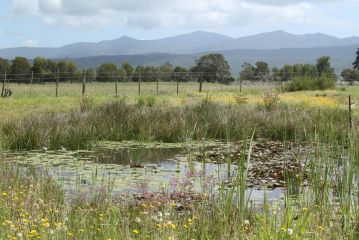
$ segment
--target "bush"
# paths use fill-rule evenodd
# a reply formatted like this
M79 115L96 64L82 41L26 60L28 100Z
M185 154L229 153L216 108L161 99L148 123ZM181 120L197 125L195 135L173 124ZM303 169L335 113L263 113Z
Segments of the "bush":
M311 90L319 90L334 89L336 86L336 80L333 78L319 77L315 78L303 77L297 77L285 85L284 90L290 92L298 91Z

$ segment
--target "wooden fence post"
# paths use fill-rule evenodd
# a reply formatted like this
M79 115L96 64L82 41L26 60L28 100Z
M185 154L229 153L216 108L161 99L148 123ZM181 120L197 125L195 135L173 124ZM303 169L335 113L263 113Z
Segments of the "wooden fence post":
M199 87L199 92L202 92L202 88L203 76L203 72L201 72L201 75Z
M1 97L4 97L5 85L6 80L7 76L7 74L5 70L4 77L2 85Z
M352 128L353 125L352 124L352 102L351 95L349 95L349 125L351 130Z
M33 70L31 73L30 86L30 96L32 96L32 87L34 75L34 74Z
M179 73L177 73L176 82L177 80L177 96L179 93Z
M56 81L55 92L55 97L58 97L58 91L59 77L59 68L57 71Z
M84 98L86 87L86 72L84 68L83 70L83 78L82 91L82 95Z
M119 77L115 76L115 96L118 97L118 78Z
M141 92L141 74L142 70L141 68L139 72L138 85L138 93L140 96Z
M157 74L156 83L156 92L158 95L159 89L159 75L161 74Z

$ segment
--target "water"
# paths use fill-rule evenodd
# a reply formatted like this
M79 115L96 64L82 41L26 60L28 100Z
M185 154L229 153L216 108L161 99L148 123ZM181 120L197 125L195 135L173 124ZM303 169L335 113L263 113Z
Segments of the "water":
M151 147L147 148L135 146L122 147L116 148L99 148L93 151L27 151L6 153L7 158L21 168L28 167L34 167L45 172L64 187L66 195L69 198L76 193L81 193L90 194L99 189L110 190L112 194L125 194L129 195L146 191L154 192L163 191L179 191L184 185L189 183L193 191L198 192L205 191L210 189L214 190L220 186L220 184L226 182L234 176L237 170L237 165L232 165L230 167L225 163L219 164L198 162L193 160L187 149L182 147ZM247 189L247 196L251 195L251 200L259 202L263 201L264 195L264 190ZM281 199L283 195L283 189L274 189L276 190L266 192L268 201L275 201Z

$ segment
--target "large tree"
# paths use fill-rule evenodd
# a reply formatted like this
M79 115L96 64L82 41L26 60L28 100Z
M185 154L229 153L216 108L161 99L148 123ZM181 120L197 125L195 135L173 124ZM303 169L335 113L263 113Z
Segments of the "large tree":
M334 77L334 70L331 66L330 61L330 57L328 56L323 56L318 59L316 64L319 75L320 76Z
M225 83L229 81L227 80L231 80L231 76L230 67L227 61L222 54L209 54L201 57L197 60L196 59L196 64L192 69L192 71L199 72L204 75L203 76L203 80L205 81L212 82L218 81L216 82Z
M351 86L355 81L359 81L359 70L353 69L344 69L341 74L342 77L344 81L348 82Z
M3 75L6 73L9 73L11 69L11 67L7 59L0 58L0 74ZM0 77L1 79L1 75Z
M240 80L243 81L252 81L256 80L255 75L256 68L249 63L245 63L242 65L242 69L240 73Z
M129 77L133 74L134 70L134 68L129 62L125 61L124 63L123 61L121 68L126 72L126 76Z
M356 55L356 59L353 63L353 68L357 70L359 70L359 47L356 53L357 57Z
M269 78L270 72L269 67L267 63L262 61L257 61L256 64L255 72L256 80L259 81L267 81Z
M14 80L19 81L25 82L23 81L28 81L29 76L31 72L31 67L27 59L23 57L16 57L12 62L11 69L12 79L16 79Z
M116 65L111 63L103 63L105 64L101 64L97 69L97 81L104 82L111 81L115 80L113 78L113 76L117 76L117 72L118 70Z

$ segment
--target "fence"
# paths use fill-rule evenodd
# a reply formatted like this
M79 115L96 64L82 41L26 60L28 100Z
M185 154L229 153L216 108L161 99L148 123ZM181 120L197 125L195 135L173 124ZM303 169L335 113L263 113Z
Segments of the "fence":
M6 97L12 95L11 84L25 84L30 86L30 96L32 93L32 84L44 84L51 83L55 85L54 90L55 97L59 97L59 84L67 82L72 83L76 82L82 84L81 94L84 95L86 92L86 84L94 82L102 82L113 83L114 92L117 97L119 93L119 83L130 82L137 82L137 93L141 95L143 82L155 82L156 86L156 93L160 93L160 82L176 82L176 93L180 94L180 84L184 82L198 82L198 92L202 92L204 82L210 82L229 83L227 78L225 79L214 72L174 72L168 73L160 72L154 73L140 72L136 72L129 76L120 76L114 73L106 75L88 74L84 69L82 73L74 72L63 72L36 74L32 73L28 74L0 74L0 80L2 84L1 96ZM267 74L245 71L243 71L239 80L239 91L242 91L242 86L245 79L256 82L276 82L281 84L296 77L307 77L309 78L318 77L318 74L302 74L295 72L275 73ZM328 78L338 79L337 74L324 74L320 76Z
M119 84L132 82L137 83L137 91L140 95L142 91L142 86L144 82L155 82L156 86L156 93L159 93L160 89L160 82L171 82L176 84L176 93L180 94L180 84L184 82L198 82L198 91L202 93L204 82L222 82L214 73L206 72L169 73L146 74L136 73L130 76L120 76L115 74L107 75L87 75L84 69L81 74L69 72L63 72L38 74L30 73L32 74L6 74L0 75L0 80L2 84L1 91L1 96L6 97L11 96L12 92L10 86L15 84L20 85L25 85L29 86L30 96L32 93L32 86L36 84L37 85L54 84L54 93L55 97L59 97L59 84L64 83L81 83L82 85L81 93L83 96L86 92L86 84L95 82L112 83L113 85L115 95L118 96L119 92Z

